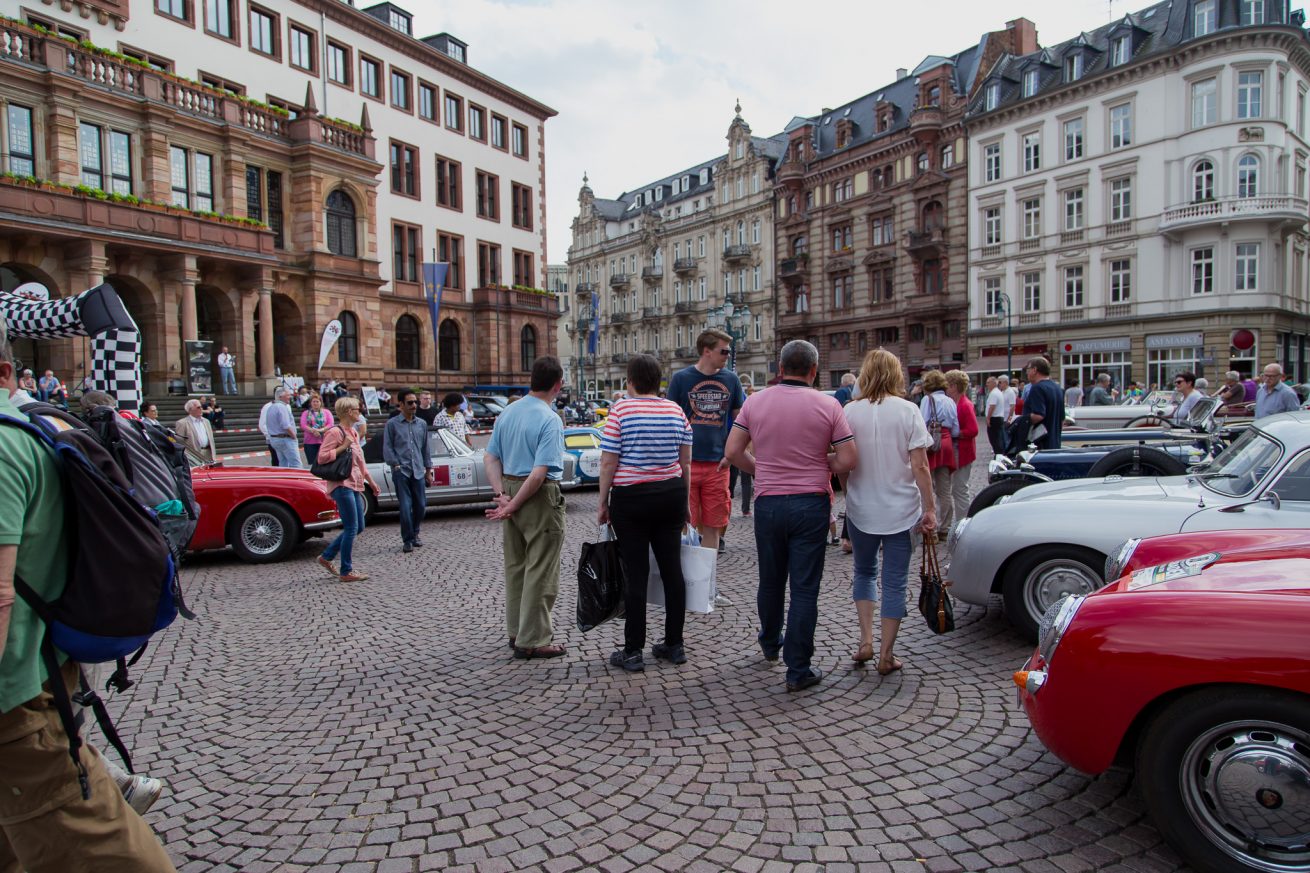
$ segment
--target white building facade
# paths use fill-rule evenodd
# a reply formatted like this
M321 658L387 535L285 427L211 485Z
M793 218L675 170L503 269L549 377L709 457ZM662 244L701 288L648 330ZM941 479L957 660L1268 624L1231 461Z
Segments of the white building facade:
M1119 388L1132 381L1169 387L1176 372L1193 371L1215 383L1229 368L1250 375L1268 361L1281 361L1298 380L1306 379L1310 299L1307 289L1307 92L1310 88L1310 50L1302 20L1280 0L1189 0L1154 6L1066 42L1022 57L1005 56L987 75L969 117L970 371L1003 372L1009 351L1016 368L1034 353L1051 358L1054 376L1066 385L1108 373Z

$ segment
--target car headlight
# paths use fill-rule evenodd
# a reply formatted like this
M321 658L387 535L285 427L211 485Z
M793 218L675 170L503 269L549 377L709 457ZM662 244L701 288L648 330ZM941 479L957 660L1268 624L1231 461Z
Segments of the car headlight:
M1123 569L1128 563L1141 541L1141 538L1132 538L1123 543L1106 558L1103 577L1106 584L1114 582L1122 575Z
M988 470L989 476L996 476L1006 471L1014 468L1014 463L1006 456L999 456L992 459L988 465Z
M1034 450L1025 450L1018 453L1017 458L1023 463L1030 463L1032 459L1038 452Z
M966 528L972 519L966 517L954 525L948 537L947 546L948 553L953 552L959 540L962 536Z
M1046 610L1039 624L1038 652L1043 662L1049 664L1056 649L1085 599L1084 595L1064 597Z

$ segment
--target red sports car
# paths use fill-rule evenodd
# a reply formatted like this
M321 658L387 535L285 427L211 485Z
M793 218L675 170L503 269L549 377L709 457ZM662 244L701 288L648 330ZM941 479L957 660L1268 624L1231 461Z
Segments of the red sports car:
M1097 775L1116 762L1134 766L1147 806L1167 841L1201 873L1290 873L1310 870L1310 531L1190 532L1131 543L1117 559L1127 572L1101 591L1060 601L1043 618L1037 650L1013 679L1038 738L1055 754L1078 770Z
M241 560L254 563L266 563L281 560L301 541L341 524L334 501L328 496L327 483L306 471L266 467L230 467L219 464L207 464L188 452L196 500L202 509L189 548L193 551L223 548L230 545Z

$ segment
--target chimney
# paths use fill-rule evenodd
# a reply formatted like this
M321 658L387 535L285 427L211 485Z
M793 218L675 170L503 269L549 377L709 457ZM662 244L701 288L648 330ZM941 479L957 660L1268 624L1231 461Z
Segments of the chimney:
M896 68L896 80L898 81L902 80L908 76L908 72L907 68Z
M1006 23L1006 28L1010 36L1012 54L1021 56L1036 52L1039 48L1035 24L1029 20L1021 17Z

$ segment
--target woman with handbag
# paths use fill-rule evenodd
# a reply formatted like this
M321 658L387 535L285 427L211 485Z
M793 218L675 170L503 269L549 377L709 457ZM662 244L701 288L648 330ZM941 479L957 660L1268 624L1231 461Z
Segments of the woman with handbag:
M308 406L302 413L300 420L301 428L304 435L304 450L308 464L312 467L317 461L320 448L324 436L329 429L333 428L335 423L332 413L324 408L321 396L317 394L310 394Z
M598 525L612 523L628 583L625 607L625 646L611 655L610 664L628 671L644 671L643 651L646 637L646 594L650 553L654 554L664 588L666 615L664 643L652 645L652 656L678 665L686 662L682 636L685 618L686 592L681 563L681 534L690 517L688 498L692 437L690 424L678 403L658 397L662 371L656 358L641 353L630 360L627 370L627 395L611 406L601 437Z
M359 400L348 396L337 400L335 406L338 423L324 434L313 471L317 475L337 484L331 492L343 524L342 532L330 543L317 560L329 573L344 582L366 581L367 574L355 572L352 563L353 544L356 537L364 528L365 501L363 491L370 486L377 495L379 488L368 471L360 441L354 426L360 416ZM339 553L341 560L340 571L331 562Z
M972 465L976 458L976 440L980 432L976 410L968 395L970 380L968 374L961 370L953 370L945 374L947 396L956 404L958 432L955 442L956 466L950 477L953 514L953 522L966 518L970 501L969 486Z
M944 393L947 386L944 374L938 370L931 370L922 375L924 395L920 404L921 412L929 434L928 458L932 476L938 514L938 537L944 541L953 521L951 487L951 475L956 467L955 441L959 436L960 430L956 403Z
M854 570L852 588L859 623L860 641L851 659L860 664L873 660L873 605L877 598L878 552L882 549L881 645L876 670L884 676L904 666L892 653L900 623L906 614L906 600L913 530L935 531L936 525L933 483L926 451L930 441L924 418L911 402L903 399L904 379L900 361L889 351L878 349L867 354L858 378L859 396L842 409L855 436L859 463L844 481L848 533L853 545Z

